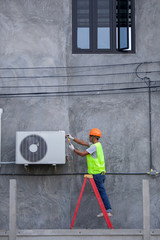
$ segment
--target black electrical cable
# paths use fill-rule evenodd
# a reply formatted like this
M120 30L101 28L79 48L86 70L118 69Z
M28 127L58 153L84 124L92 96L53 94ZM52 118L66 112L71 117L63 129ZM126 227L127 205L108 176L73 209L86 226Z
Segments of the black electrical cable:
M90 96L100 96L113 95L117 95L121 94L119 95L130 94L139 94L148 93L148 91L132 91L128 92L118 92L114 93L116 92L99 93L95 94L97 93L92 94L94 93L78 94L69 94L63 95L65 94L54 95L56 94L52 95L51 94L49 95L34 95L34 93L31 97L31 95L17 95L11 96L13 95L8 96L7 95L5 96L1 96L0 94L0 98L18 98L33 97L31 98L36 97L41 97L39 98L46 97L44 98L49 97L67 97L65 96L69 97L73 97L73 96L77 97L81 96L85 97Z
M33 174L29 173L0 173L0 176L37 176L35 177L40 176L59 176L66 175L64 176L78 175L82 175L87 174L87 172L81 173L83 172L76 172L74 173L61 173L45 174L35 174L31 173ZM120 172L122 173L118 172L112 172L114 173L109 172L105 174L108 175L148 175L148 173L146 172L141 172L137 173L137 172L130 173Z
M133 84L131 85L136 84L143 84L144 82L145 81L137 82L125 82L113 83L107 82L109 83L99 83L91 84L93 83L89 84L72 84L68 85L64 84L56 85L33 85L35 86L31 85L22 85L12 86L14 85L10 86L0 86L0 89L4 89L17 88L48 88L46 87L53 88L66 87L70 88L68 87L85 87L90 86L88 87L93 86L101 86L114 85L118 85ZM155 83L157 81L150 81Z
M150 149L149 147L150 153L150 169L154 168L153 167L152 154L152 115L151 100L151 83L150 78L149 78L145 76L146 77L140 77L138 73L138 68L143 64L139 64L136 69L136 76L140 79L144 81L148 88L148 97L149 95L148 99L149 113L149 143Z
M148 74L155 73L160 73L160 71L156 70L158 71L146 71L134 72L136 71L130 72L122 72L114 73L98 74L85 74L75 75L77 74L73 75L47 75L39 76L41 75L37 76L0 76L0 79L33 79L50 78L63 78L84 77L82 78L87 77L98 77L109 76L120 75L124 75L140 73L146 74L150 73Z
M160 89L156 89L154 92L159 92L160 91ZM153 91L152 92L153 92Z
M82 87L99 86L116 85L120 85L131 84L129 85L138 84L142 84L145 82L143 81L140 81L136 82L123 82L115 83L111 82L105 83L85 84L72 84L68 85L64 84L56 85L33 85L35 86L31 85L16 85L4 86L0 86L0 89L8 89L17 88L15 89L20 88L49 88L47 87L51 88L55 88L53 87L58 88L65 87L69 88L70 87ZM152 85L153 83L155 84L159 82L160 82L160 80L154 80L150 81Z
M148 85L148 92L149 96L148 101L149 99L149 135L150 149L150 169L153 169L152 153L152 115L151 100L151 87L150 80L149 78Z
M46 94L44 95L52 94L53 96L53 94L57 95L62 94L67 94L84 93L97 93L101 92L116 91L124 91L144 89L148 89L148 87L146 86L144 87L133 87L127 88L107 89L86 90L72 91L55 92L43 92L27 93L6 93L0 94L0 96L13 96L17 95L21 96L28 95L32 95L34 94L39 95L43 94L42 95ZM153 88L157 87L156 88L160 87L160 85L156 86L152 86L149 88Z
M125 66L131 65L142 64L150 64L159 63L160 61L160 60L154 60L156 61L140 62L126 63L114 64L110 64L106 65L108 64L98 65L94 65L88 66L90 65L85 66L87 65L78 66L74 66L58 67L60 66L55 67L39 66L41 67L36 66L38 67L1 67L0 70L21 70L21 69L25 70L32 69L30 70L37 69L62 69L83 68L93 68L98 67L96 68L101 67L108 67Z

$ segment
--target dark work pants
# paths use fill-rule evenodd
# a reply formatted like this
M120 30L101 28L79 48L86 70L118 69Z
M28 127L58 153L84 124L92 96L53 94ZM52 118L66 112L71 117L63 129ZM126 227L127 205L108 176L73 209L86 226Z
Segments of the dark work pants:
M105 175L97 174L93 174L93 177L99 192L105 207L107 211L108 212L112 212L112 209L107 195L106 191L104 187Z

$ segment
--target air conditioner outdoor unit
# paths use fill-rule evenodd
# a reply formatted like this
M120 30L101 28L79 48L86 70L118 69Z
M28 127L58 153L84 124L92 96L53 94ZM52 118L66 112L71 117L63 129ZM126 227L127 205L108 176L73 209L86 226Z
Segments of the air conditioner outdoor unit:
M53 164L51 165L60 164L65 164L65 132L63 131L36 131L32 132L16 132L16 164L22 164L26 165L31 164Z

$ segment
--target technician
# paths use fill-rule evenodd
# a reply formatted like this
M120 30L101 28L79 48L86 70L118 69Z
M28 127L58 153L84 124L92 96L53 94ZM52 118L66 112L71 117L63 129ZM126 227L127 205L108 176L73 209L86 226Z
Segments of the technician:
M65 136L68 137L68 138L81 145L87 146L88 147L84 152L80 151L73 146L70 142L69 147L70 149L82 157L86 156L87 159L88 173L93 175L94 180L98 189L105 207L109 217L113 216L112 215L112 209L106 192L104 187L105 175L106 172L105 167L105 163L102 145L99 141L99 139L101 136L101 132L98 128L94 128L90 131L89 135L89 139L90 143L84 141L73 137L69 134ZM98 217L103 217L103 213L101 211L101 213L96 216Z

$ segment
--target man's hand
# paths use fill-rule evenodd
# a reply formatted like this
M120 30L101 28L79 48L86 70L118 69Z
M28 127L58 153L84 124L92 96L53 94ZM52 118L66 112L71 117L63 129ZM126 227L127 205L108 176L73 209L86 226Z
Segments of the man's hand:
M72 140L74 140L74 136L73 138L70 134L68 134L65 136Z
M75 147L74 148L73 144L70 143L69 146L70 150L73 151L74 151Z

